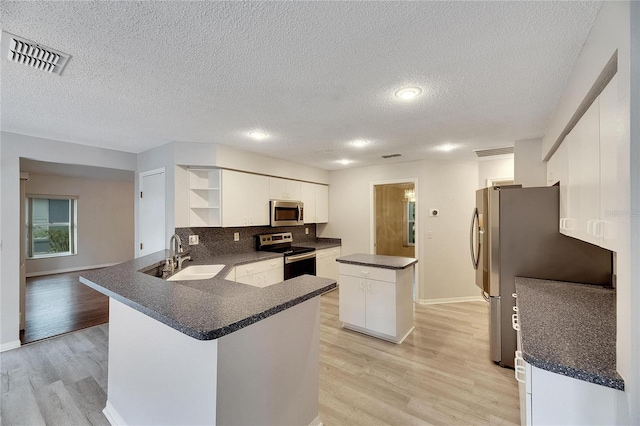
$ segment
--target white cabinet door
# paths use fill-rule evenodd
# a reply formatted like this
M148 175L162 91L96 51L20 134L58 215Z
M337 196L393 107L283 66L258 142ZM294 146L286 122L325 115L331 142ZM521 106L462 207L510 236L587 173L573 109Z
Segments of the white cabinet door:
M316 185L311 183L303 182L301 185L301 196L300 200L303 202L304 214L304 223L316 223Z
M245 189L246 193L245 197L247 205L248 226L261 226L270 224L269 211L269 178L265 176L247 174L245 182Z
M329 187L325 185L316 185L316 203L315 207L316 213L316 223L327 223L329 220Z
M339 317L340 321L364 328L366 326L365 307L365 279L350 276L340 275L339 298Z
M269 196L271 199L284 200L301 200L301 182L287 179L271 177L269 180Z
M365 281L366 287L366 328L374 331L392 336L396 336L396 284L388 282L372 280Z
M247 202L245 190L247 182L246 178L247 174L234 171L222 170L222 226L227 227L248 226L247 207Z
M576 146L579 150L579 178L580 204L578 218L578 238L593 244L598 244L597 230L600 214L600 125L599 100L597 99L582 117L574 130L575 136L579 142Z
M268 196L269 186L269 178L263 176L227 170L223 170L222 175L222 227L258 226L269 224L269 200Z
M619 202L618 194L620 190L618 186L618 137L617 92L618 88L617 79L615 75L600 95L600 216L600 221L596 226L596 234L600 239L600 246L613 251L618 251L617 236L617 227L618 217L614 211L626 209L626 206Z
M304 203L304 223L324 223L328 222L328 186L303 182L301 185L301 196L300 200Z
M338 264L336 260L340 255L341 250L339 248L333 248L318 250L316 252L316 275L320 277L335 279L337 282L339 273L338 270Z

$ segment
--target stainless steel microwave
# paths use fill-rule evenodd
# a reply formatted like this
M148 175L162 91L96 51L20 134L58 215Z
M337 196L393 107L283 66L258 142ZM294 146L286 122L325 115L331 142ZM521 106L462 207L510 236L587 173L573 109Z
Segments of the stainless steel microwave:
M270 200L270 221L272 227L304 225L303 204L301 201L281 200Z

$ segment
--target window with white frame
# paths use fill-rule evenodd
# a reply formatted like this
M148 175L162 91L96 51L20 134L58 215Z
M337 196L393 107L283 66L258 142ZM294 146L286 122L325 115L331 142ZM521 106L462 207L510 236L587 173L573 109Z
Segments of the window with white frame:
M26 206L25 210L26 214L27 256L32 259L37 258L72 255L77 253L77 228L76 224L77 214L77 197L70 196L28 195L25 200Z

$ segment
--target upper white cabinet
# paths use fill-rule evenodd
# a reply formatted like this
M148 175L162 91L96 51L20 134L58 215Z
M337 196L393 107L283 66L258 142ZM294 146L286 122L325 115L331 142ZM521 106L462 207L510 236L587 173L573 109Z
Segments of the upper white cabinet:
M197 169L188 169L189 197L189 226L198 227L217 227L221 226L221 213L220 209L221 191L220 181L221 171L218 169Z
M304 182L301 182L301 196L300 200L304 203L304 223L324 223L328 222L328 186Z
M269 224L269 178L265 176L251 174L227 170L222 170L222 227L261 226Z
M616 218L611 212L619 208L617 196L617 136L616 132L617 120L617 79L615 76L568 135L548 163L548 184L553 185L556 181L560 181L560 233L612 250L616 250Z
M301 200L301 182L281 178L269 177L269 198L280 200L294 200L298 201Z

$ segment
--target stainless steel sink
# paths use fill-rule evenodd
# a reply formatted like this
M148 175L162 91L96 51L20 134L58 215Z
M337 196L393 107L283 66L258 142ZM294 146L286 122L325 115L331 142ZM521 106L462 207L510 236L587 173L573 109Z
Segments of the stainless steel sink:
M183 269L173 275L166 280L169 281L174 281L197 280L209 279L215 277L223 268L224 270L225 265L216 264L218 265L193 265Z

